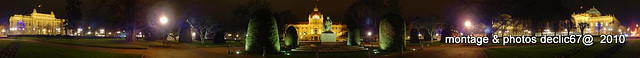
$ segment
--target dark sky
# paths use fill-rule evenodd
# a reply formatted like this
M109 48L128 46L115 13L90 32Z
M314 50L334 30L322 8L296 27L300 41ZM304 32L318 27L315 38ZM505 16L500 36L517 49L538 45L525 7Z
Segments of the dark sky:
M580 6L589 5L593 5L604 14L614 14L624 25L633 24L637 24L631 22L640 22L640 5L636 3L640 1L640 0L565 0L564 5L573 12L585 12L583 11L577 11ZM176 5L180 8L186 8L182 10L177 10L177 12L183 11L187 13L183 15L193 15L210 14L214 16L214 18L218 19L227 23L233 23L238 22L233 20L233 18L231 10L235 9L239 5L246 4L246 0L173 0L169 3ZM33 8L37 7L37 4L42 4L41 12L47 12L54 11L58 18L64 18L67 12L65 8L66 4L65 0L2 0L0 3L0 20L5 22L8 21L9 17L14 14L30 14ZM441 17L445 16L447 11L451 9L451 5L463 0L400 0L401 14L406 20L418 16L434 16ZM301 20L307 20L307 15L311 12L315 2L315 0L270 0L272 11L282 11L289 10ZM354 0L320 0L319 9L325 16L329 16L336 21L340 20L348 7L349 7ZM90 13L89 9L95 9L96 0L81 0L81 10L85 13ZM585 8L589 8L592 6L585 6ZM239 24L243 26L247 24ZM232 26L235 24L229 24Z

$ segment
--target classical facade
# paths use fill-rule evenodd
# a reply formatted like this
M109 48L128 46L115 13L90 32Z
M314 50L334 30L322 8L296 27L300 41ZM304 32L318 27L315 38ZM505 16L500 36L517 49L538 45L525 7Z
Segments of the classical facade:
M288 24L287 23L287 28L291 28L289 26L293 26L297 31L299 39L299 41L319 41L320 33L321 35L324 31L324 27L323 27L325 22L323 21L326 19L330 19L330 17L326 16L328 17L323 16L323 14L318 10L317 3L313 10L309 15L308 20L309 21L305 23L293 24ZM337 35L337 36L336 40L340 42L344 41L346 38L346 26L342 24L336 23L338 24L334 23L331 26L331 31Z
M624 29L624 28L616 18L612 15L605 15L601 14L595 7L593 8L592 8L583 13L577 13L572 14L573 20L573 21L575 24L575 26L577 26L575 31L580 31L580 23L586 23L588 27L586 28L585 29L584 33L586 34L590 34L594 35L599 34L620 34L622 33L622 29Z
M32 13L28 15L24 15L18 14L11 16L9 20L9 35L54 35L63 34L62 30L64 30L63 27L63 22L66 20L57 18L56 19L53 11L50 12L50 14L42 13L40 13L35 9L34 8Z

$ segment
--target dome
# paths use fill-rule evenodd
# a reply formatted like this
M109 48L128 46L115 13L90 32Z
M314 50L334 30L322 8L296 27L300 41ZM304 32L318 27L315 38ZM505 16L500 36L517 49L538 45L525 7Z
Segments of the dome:
M594 7L595 8L591 8L591 9L586 12L593 15L597 15L598 16L602 14Z

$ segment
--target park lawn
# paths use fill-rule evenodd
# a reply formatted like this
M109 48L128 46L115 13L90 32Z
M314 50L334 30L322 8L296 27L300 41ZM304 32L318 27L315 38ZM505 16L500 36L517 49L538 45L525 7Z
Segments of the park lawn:
M15 42L12 40L0 40L0 50L4 50L11 42Z
M627 42L625 43L628 43L619 50L610 57L615 58L638 58L640 54L640 39L627 39Z
M227 47L229 45L236 47L244 47L244 43L246 42L242 41L225 41L225 43L213 43L213 42L209 40L210 41L198 42L200 41L195 41L189 44L196 46L197 47L205 48L208 47ZM285 43L281 43L279 44L283 44Z
M131 54L124 54L114 53L95 51L81 50L66 48L51 46L41 44L26 42L21 42L19 49L17 53L16 58L139 58L143 55Z
M430 46L439 46L444 44L446 43L442 43L438 41L422 41L422 44L425 46L429 45ZM406 42L406 45L409 46L420 46L420 43L412 43Z
M486 49L484 50L486 55L489 57L487 58L554 58L554 56L564 53L570 50L578 48L583 46L585 45L579 44L544 44L542 45L538 45L526 46L516 47L502 48L490 49Z
M593 40L594 44L592 46L588 47L580 52L579 52L569 58L585 58L596 57L603 53L612 47L616 45L617 44L600 44L600 41L603 39L599 37L594 37L594 42Z
M126 48L139 49L143 49L147 48L147 46L155 45L159 45L157 44L151 44L154 42L136 43L128 43L122 42L126 40L125 39L121 39L107 38L101 38L97 39L33 39L36 40L46 42L60 43L63 44L79 45L90 46L104 47L115 48ZM161 43L159 44L160 46L161 44Z
M319 58L367 58L368 56L367 51L352 51L350 52L319 52L318 54ZM316 58L316 53L314 52L290 52L289 51L290 55L286 55L285 53L272 55L269 55L265 58ZM386 52L380 51L380 53L375 54L371 53L372 57L386 55L397 53L401 53L399 52ZM259 56L261 55L257 55L255 56Z

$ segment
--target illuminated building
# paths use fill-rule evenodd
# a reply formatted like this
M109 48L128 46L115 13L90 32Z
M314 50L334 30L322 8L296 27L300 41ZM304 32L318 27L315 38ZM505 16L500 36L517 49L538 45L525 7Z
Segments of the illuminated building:
M289 28L288 26L293 26L297 31L299 39L299 41L319 41L319 39L320 35L324 32L323 27L324 26L323 24L325 19L330 19L330 17L328 17L324 18L323 14L318 10L317 3L316 5L313 9L313 10L309 15L308 20L309 21L305 23L293 24L287 24L287 29L288 28ZM342 24L337 23L333 23L331 27L331 31L336 34L338 38L335 39L339 41L339 42L344 41L346 37L344 36L342 36L346 34L346 26Z
M10 25L9 27L10 29L9 34L12 35L54 35L60 34L64 33L60 31L64 30L63 28L63 22L66 20L57 18L56 19L53 11L50 12L50 14L43 13L39 13L36 9L33 9L33 11L31 14L27 15L23 15L17 14L10 17L9 21Z
M619 34L621 33L617 31L623 29L624 27L620 25L620 22L612 15L602 15L595 7L593 8L592 8L583 13L572 14L573 20L575 24L576 28L576 30L574 30L579 32L580 30L579 24L582 23L586 23L588 27L586 29L585 27L584 33L587 34Z

